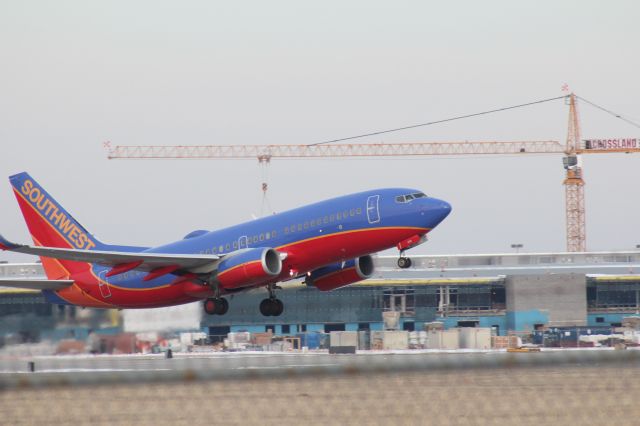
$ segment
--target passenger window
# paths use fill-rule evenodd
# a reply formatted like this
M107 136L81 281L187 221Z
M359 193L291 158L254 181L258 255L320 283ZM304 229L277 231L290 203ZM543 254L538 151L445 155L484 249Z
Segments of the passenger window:
M259 240L262 241L264 241L265 237L264 238L264 233L260 234Z
M336 215L332 214L330 216L330 222L334 222L335 218L335 216Z
M311 220L310 225L311 227L315 227L316 222L315 220Z
M258 242L258 236L256 235L257 236L253 236L253 242L256 243Z
M237 241L234 241L233 244L233 248L236 249L238 248L238 244Z
M290 230L292 233L295 231L295 225L291 225Z
M276 232L274 229L271 234L272 239L273 238L276 238Z
M349 216L349 212L348 211L344 211L343 214L343 218L345 218L345 219Z
M217 249L215 246L212 250L213 255L214 254L217 254Z
M302 224L299 223L297 226L298 231L302 231Z
M289 233L289 228L287 227L284 228L284 233L287 234Z
M324 224L328 224L329 221L328 216L324 216L323 222Z
M342 218L341 214L339 211L336 215L336 218L339 222Z
M230 245L231 244L227 243L225 248L228 252L230 249Z
M304 224L304 228L305 230L309 228L309 223L307 220Z
M362 209L361 208L357 208L356 210L356 214L359 215L362 213Z
M221 254L224 250L224 249L223 245L220 245L219 247L219 251Z
M270 239L270 234L268 231L265 235L265 239L268 240Z
M355 216L355 209L351 209L350 212L350 214L352 217Z

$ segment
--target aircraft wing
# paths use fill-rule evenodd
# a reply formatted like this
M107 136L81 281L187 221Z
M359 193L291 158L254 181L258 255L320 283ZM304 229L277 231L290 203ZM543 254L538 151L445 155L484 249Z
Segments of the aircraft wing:
M220 256L212 255L186 254L172 254L156 253L89 250L72 249L48 247L39 247L27 245L16 244L4 239L0 234L0 249L46 257L81 262L85 262L112 267L119 265L136 262L141 262L133 269L145 271L150 271L157 268L171 266L177 266L182 270L197 272L213 270Z
M42 290L61 290L72 285L75 281L71 280L56 280L34 279L22 279L4 278L0 278L0 287L12 287L25 289Z

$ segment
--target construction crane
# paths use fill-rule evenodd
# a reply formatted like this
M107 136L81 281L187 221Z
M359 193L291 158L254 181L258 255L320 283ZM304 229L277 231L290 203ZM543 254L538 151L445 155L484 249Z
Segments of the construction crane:
M569 99L569 118L566 145L566 155L563 159L563 164L566 172L566 176L564 181L565 191L566 236L567 246L567 251L572 252L582 252L586 251L586 216L584 194L584 183L582 166L578 152L580 148L580 129L578 112L575 100L575 96L572 93Z
M543 154L564 154L563 162L566 173L564 181L566 201L566 230L567 252L586 252L586 226L584 192L584 178L580 154L625 153L640 152L640 140L617 140L616 144L597 143L588 146L581 141L580 124L575 94L571 93L565 97L569 106L569 125L565 144L553 140L533 141L511 141L507 142L493 141L388 143L326 143L307 145L195 145L162 146L156 145L120 145L112 147L109 142L105 144L109 159L240 159L257 158L263 170L273 158L294 159L344 157L394 157L417 156L516 155ZM264 203L268 187L266 180L262 185Z

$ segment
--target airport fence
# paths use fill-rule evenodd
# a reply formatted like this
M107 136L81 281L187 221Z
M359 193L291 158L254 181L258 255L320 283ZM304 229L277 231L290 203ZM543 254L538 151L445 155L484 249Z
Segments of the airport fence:
M640 350L566 350L514 353L495 351L462 353L406 352L359 353L355 355L312 353L263 354L257 353L216 353L110 356L0 357L0 424L173 424L418 424L463 425L523 424L547 425L566 424L637 425L640 414Z

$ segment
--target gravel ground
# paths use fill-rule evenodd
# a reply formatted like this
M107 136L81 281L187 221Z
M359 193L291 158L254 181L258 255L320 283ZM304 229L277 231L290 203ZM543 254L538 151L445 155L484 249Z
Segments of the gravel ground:
M493 370L440 371L391 374L358 374L338 376L310 376L275 379L253 379L186 383L63 387L53 387L41 389L11 389L0 392L0 424L14 425L29 424L161 424L184 425L213 424L252 424L274 425L303 424L399 424L484 425L504 424L521 425L612 425L637 425L640 414L640 365L586 367L566 366L555 368L504 368Z

